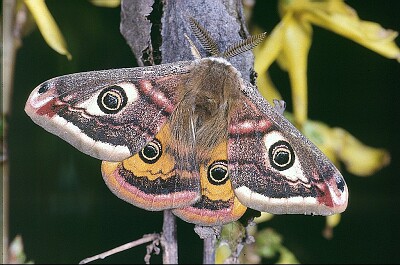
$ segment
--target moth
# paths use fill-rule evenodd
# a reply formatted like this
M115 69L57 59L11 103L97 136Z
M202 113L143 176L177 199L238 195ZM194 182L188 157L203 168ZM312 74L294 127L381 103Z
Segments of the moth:
M219 225L239 219L248 207L258 211L276 214L298 214L329 215L342 212L347 208L348 191L344 178L322 152L285 119L280 111L268 103L258 92L257 88L242 78L240 72L228 62L229 58L250 50L263 40L264 34L254 36L233 44L222 52L207 30L191 17L189 25L204 49L212 55L203 59L192 41L188 37L195 59L153 66L95 71L71 74L54 78L44 82L34 89L27 100L25 110L35 123L68 142L82 152L103 161L101 169L105 183L116 196L138 207L153 211L172 209L173 213L187 222L207 226Z

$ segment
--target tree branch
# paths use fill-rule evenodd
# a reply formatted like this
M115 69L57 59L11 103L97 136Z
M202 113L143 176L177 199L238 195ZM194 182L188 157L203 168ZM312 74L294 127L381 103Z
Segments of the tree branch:
M17 52L21 45L21 40L24 26L28 17L26 8L23 4L20 8L15 0L11 0L7 1L3 1L3 25L2 29L3 41L2 46L3 50L2 57L3 61L2 68L2 96L3 100L0 103L2 111L2 117L3 135L0 139L3 147L0 157L2 176L3 207L1 211L2 219L2 254L2 260L4 264L9 262L8 252L9 244L9 191L10 187L9 178L8 138L8 120L12 109L11 107L14 83L13 84L16 56Z
M203 57L208 56L191 32L187 17L193 17L209 31L213 39L215 39L221 50L233 43L249 36L243 12L242 0L196 0L174 1L152 0L135 1L121 0L121 31L137 60L139 66L188 60L194 60L189 45L185 37L186 33L195 43ZM175 218L170 211L164 211L164 223L161 243L163 248L163 263L178 263ZM252 81L254 76L253 65L253 56L251 52L246 52L231 59L231 64L237 68L245 80ZM216 234L205 239L204 263L214 263L214 250Z
M217 237L219 237L221 230L222 227L220 226L209 227L199 226L196 225L194 229L197 234L198 234L200 238L204 240L203 253L203 264L214 264L215 262L215 246L217 241Z
M165 210L164 212L163 231L161 239L161 244L163 251L163 264L178 264L178 245L177 240L176 221L176 217L173 215L171 210Z
M85 259L79 262L79 264L85 264L94 261L94 260L103 259L109 256L126 250L148 242L157 242L154 244L157 244L160 239L160 235L155 233L153 234L149 234L145 235L140 239L130 242L110 250L94 256ZM150 253L147 253L145 258L147 265L148 263L149 257L148 257Z

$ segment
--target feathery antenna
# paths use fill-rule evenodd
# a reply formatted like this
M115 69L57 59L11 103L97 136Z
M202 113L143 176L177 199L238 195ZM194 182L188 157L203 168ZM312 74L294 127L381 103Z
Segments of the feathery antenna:
M201 44L205 50L206 50L212 55L210 56L215 56L219 54L220 53L218 47L218 46L214 39L212 38L210 33L203 27L199 24L199 22L192 17L189 17L190 26L194 34Z
M221 57L228 59L242 53L250 50L262 42L266 35L266 31L265 33L258 34L237 42L229 46L221 55Z
M237 42L229 46L221 53L215 40L212 38L210 33L202 26L201 26L199 22L192 17L189 17L190 26L194 34L201 44L205 50L207 50L212 56L217 57L222 57L228 59L245 52L250 50L262 42L265 37L267 33L266 32L252 36L246 39ZM198 50L193 51L193 42L187 37L192 47L192 53L195 55L199 55Z

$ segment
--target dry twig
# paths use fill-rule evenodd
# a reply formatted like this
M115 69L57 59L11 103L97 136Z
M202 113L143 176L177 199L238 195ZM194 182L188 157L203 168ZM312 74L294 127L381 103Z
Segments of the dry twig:
M137 246L148 242L153 242L152 245L157 245L160 239L160 235L156 233L152 234L149 234L145 235L140 239L130 242L110 250L94 256L85 259L79 262L79 264L86 264L95 260L102 259L103 259L109 256L126 250ZM148 258L149 253L147 253L145 257L145 261L147 257L148 261L149 260L149 256Z

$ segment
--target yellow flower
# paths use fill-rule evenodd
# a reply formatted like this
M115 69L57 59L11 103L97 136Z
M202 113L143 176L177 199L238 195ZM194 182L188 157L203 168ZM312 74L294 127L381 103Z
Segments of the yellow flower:
M325 227L323 231L323 236L327 239L332 239L333 235L333 228L337 226L340 222L341 216L341 214L333 214L335 215L327 216L326 219L326 223Z
M44 0L24 0L24 2L30 12L42 35L47 44L54 50L60 54L65 55L71 61L72 57L68 49L67 45L63 36L54 18L48 9ZM93 5L105 7L116 7L120 5L120 0L89 0Z
M319 1L305 0L279 0L279 11L282 19L263 43L254 49L255 59L255 69L258 74L257 84L262 95L270 101L281 98L280 94L271 81L267 71L273 62L277 61L283 70L288 72L292 89L293 115L285 113L286 117L298 127L311 141L315 143L339 169L342 162L350 173L360 176L366 176L371 175L386 165L390 162L390 155L386 150L370 147L363 144L348 132L341 128L331 128L324 123L308 120L307 115L307 60L312 38L312 24L322 27L354 41L388 58L400 60L400 50L393 41L399 34L395 31L383 29L378 23L360 20L355 11L341 0L323 0ZM327 239L332 237L333 229L340 221L340 213L326 218L327 222L323 234ZM263 218L258 218L261 223Z
M360 20L354 9L347 5L341 0L323 0L319 1L305 0L279 0L279 9L282 19L280 23L275 27L266 41L256 52L255 70L260 74L264 74L273 62L277 60L281 67L288 72L292 89L294 124L301 129L307 118L307 60L311 42L312 34L312 24L325 28L354 41L388 58L397 59L400 63L400 50L397 46L394 41L398 34L397 32L382 28L379 24L372 22ZM264 83L267 77L262 77Z
M49 46L54 50L60 54L64 55L70 60L72 57L68 50L66 43L62 34L58 26L43 0L24 0L24 2L28 8L32 15L43 37Z
M121 2L121 0L90 0L88 1L94 5L101 7L107 7L112 8L120 6Z
M365 145L344 129L336 127L337 128L332 128L321 122L307 120L304 124L303 129L303 133L340 169L340 162L342 162L346 168L347 171L358 176L370 176L383 167L389 164L390 160L390 155L386 150L379 148L375 148ZM288 113L284 115L290 120L292 120L292 116Z

